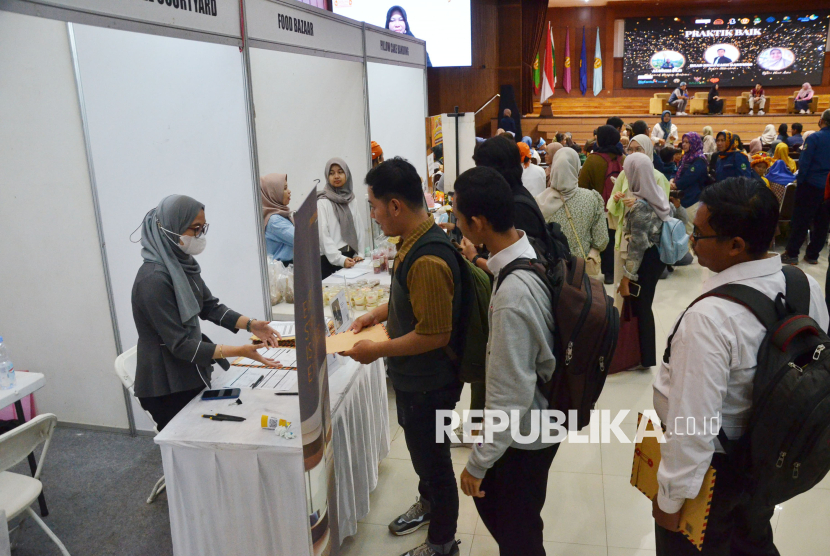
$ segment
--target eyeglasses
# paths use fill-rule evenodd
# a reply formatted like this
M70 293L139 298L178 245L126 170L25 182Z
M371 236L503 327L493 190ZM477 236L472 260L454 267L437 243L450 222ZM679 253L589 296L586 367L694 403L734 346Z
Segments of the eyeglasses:
M194 234L196 238L202 237L202 236L207 234L209 228L209 224L205 223L204 225L199 225L193 226L187 229L193 230L195 234Z
M642 147L639 146L635 147L630 147L626 149L627 154L640 153L645 153L645 151Z
M728 237L720 234L708 235L709 236L700 235L701 231L695 228L690 238L696 242L705 239L725 238Z

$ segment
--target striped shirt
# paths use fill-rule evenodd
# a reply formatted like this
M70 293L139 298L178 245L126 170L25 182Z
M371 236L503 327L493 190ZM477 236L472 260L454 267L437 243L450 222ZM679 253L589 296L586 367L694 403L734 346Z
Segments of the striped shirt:
M452 332L452 304L454 292L454 282L451 269L441 258L429 254L417 259L411 266L407 276L407 287L410 293L410 302L416 319L415 332L422 335L434 335ZM402 241L394 261L394 268L397 269L415 243L434 225L434 218L430 216Z

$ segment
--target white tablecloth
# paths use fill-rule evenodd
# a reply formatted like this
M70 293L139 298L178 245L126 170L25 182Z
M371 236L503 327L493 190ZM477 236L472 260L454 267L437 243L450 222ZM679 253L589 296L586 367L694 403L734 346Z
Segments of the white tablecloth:
M231 400L203 401L195 399L176 416L155 439L161 449L167 487L174 553L178 556L225 556L229 554L302 556L309 554L308 526L298 400L296 396L275 396L272 391L242 389L242 405L229 405ZM382 360L365 367L347 358L329 379L338 498L338 513L341 539L356 533L357 521L369 513L369 493L377 486L377 465L388 454L390 443L385 369ZM262 413L278 414L292 421L297 437L290 442L259 426ZM215 412L247 417L245 422L219 422L201 418L202 414Z

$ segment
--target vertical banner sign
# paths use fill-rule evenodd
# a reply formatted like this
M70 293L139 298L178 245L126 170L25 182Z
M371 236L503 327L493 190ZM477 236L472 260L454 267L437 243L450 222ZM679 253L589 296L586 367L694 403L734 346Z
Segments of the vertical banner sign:
M315 556L338 556L340 543L337 510L337 504L326 351L325 347L326 329L323 305L316 195L316 189L311 191L295 216L296 237L294 253L295 293L295 317L298 383L307 505L310 530L311 554Z

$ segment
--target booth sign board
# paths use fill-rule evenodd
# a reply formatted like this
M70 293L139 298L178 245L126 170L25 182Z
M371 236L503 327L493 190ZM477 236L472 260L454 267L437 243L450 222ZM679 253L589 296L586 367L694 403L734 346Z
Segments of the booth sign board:
M269 44L289 46L363 58L363 48L362 25L358 22L318 9L308 7L294 0L279 2L272 0L246 0L245 4L248 36L251 47L267 48Z
M83 19L83 15L102 17L129 22L148 24L233 38L241 40L240 5L238 0L30 0L0 0L0 9L38 16L75 21L81 23L94 23ZM58 10L65 10L81 16L77 18L57 15Z
M366 39L366 54L370 61L384 62L388 61L420 67L424 67L426 63L426 42L418 39L372 26L367 24L365 29Z

